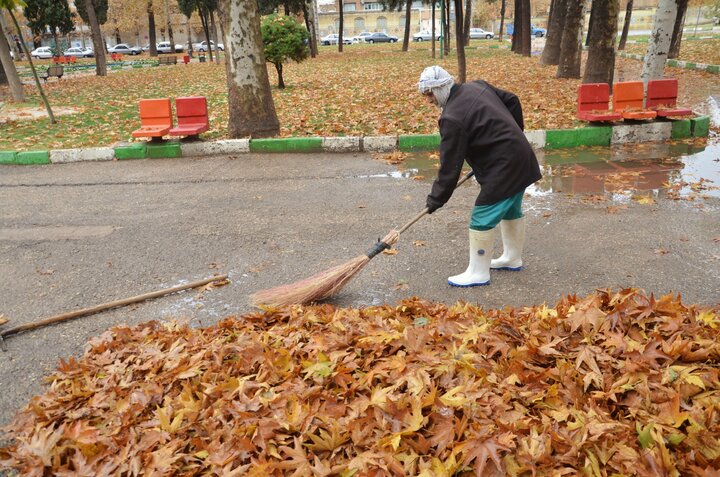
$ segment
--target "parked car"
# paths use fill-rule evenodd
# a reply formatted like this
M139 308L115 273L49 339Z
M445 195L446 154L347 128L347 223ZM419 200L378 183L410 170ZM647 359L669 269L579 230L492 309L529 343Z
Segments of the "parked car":
M94 52L88 49L79 47L73 47L64 51L64 56L74 56L80 58L90 58L94 56Z
M108 49L108 53L116 53L134 55L139 55L142 51L141 47L134 46L132 47L124 43L120 43Z
M197 51L202 52L208 51L208 45L207 41L201 41L201 42L194 44L193 45L193 49ZM218 43L217 48L218 50L223 51L224 51L224 44L222 43ZM210 48L214 51L216 50L216 46L212 40L210 43Z
M531 25L531 35L537 37L537 38L544 37L546 34L546 29L537 27L533 25ZM514 24L509 22L506 26L506 33L509 35L513 35L514 29Z
M170 42L168 41L165 41L157 43L157 49L158 53L173 53ZM180 44L175 44L174 52L179 53L184 52L184 47Z
M339 34L329 34L320 39L321 45L334 45L338 44L339 38ZM344 35L343 40L343 44L352 44L354 40L350 37L345 37Z
M398 38L394 36L388 35L382 32L376 32L366 37L365 41L368 43L376 43L387 42L394 43L398 41Z
M372 35L372 32L362 32L357 35L353 37L352 38L353 43L365 43L368 36Z
M431 41L432 37L431 31L427 30L423 30L413 35L413 41L418 42L427 41ZM436 30L436 40L440 40L441 39L441 35L439 34L439 30L440 29Z
M53 57L53 53L51 48L49 47L38 47L30 53L30 57L37 59L48 59Z
M471 39L491 39L494 37L494 33L489 31L486 31L480 28L470 28L469 33L470 40Z

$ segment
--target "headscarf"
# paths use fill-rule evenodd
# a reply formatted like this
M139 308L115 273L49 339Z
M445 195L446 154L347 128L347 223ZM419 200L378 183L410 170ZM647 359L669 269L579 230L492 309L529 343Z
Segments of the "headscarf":
M418 90L422 93L432 92L437 100L440 107L444 108L448 100L451 88L454 82L452 76L445 70L439 66L435 65L424 69L420 76L418 84Z

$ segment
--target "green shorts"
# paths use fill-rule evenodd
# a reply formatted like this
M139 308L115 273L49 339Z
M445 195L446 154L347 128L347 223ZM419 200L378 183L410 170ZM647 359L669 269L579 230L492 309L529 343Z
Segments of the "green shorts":
M523 217L522 208L524 190L508 198L495 203L488 205L475 206L472 211L469 228L474 230L483 231L495 228L501 220L514 220Z

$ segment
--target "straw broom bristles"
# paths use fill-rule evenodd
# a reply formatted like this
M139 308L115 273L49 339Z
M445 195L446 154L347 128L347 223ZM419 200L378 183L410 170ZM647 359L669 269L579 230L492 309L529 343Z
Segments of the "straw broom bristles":
M358 256L344 263L328 269L308 278L289 284L278 286L270 289L258 291L250 296L251 302L255 305L280 306L294 304L305 304L320 301L333 295L337 292L352 278L363 269L366 264L376 255L399 240L399 232L392 230L383 240L379 242L366 254Z

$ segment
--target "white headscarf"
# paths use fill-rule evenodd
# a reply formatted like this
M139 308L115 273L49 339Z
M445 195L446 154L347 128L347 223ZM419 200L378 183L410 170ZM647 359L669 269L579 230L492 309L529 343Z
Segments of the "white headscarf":
M435 65L424 69L420 76L418 84L418 90L422 93L432 92L437 100L440 107L444 108L449 97L450 91L454 81L451 75L445 70L439 66Z

